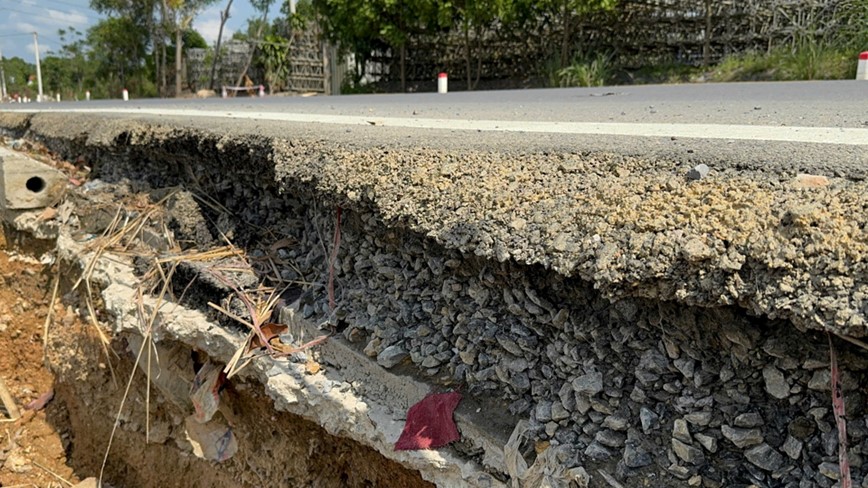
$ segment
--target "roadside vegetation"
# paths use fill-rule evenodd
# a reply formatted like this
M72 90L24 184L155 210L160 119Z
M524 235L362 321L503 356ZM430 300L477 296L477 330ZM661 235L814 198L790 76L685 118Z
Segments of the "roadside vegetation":
M450 80L450 89L471 90L489 86L480 83L490 57L491 41L502 38L504 32L522 41L532 37L546 47L544 54L519 62L523 80L515 80L511 86L541 86L562 87L622 84L852 79L855 74L857 54L868 46L868 0L838 0L832 22L793 24L791 31L765 49L733 53L713 63L668 59L638 66L609 50L601 52L581 43L579 34L590 19L617 15L622 2L606 0L299 0L293 11L288 0L242 0L251 2L257 14L248 20L246 28L232 34L232 39L250 43L252 54L237 77L239 85L248 71L257 72L272 93L286 88L290 67L287 57L293 46L293 34L317 24L323 36L354 64L344 79L342 93L364 93L416 89L408 86L413 55L419 56L418 39L449 39L452 68L460 68L460 74ZM70 28L55 33L62 47L42 58L44 93L51 95L58 93L65 99L84 99L88 90L93 98L119 97L124 87L135 97L178 96L195 88L216 88L214 66L219 62L225 43L222 26L215 46L210 45L191 27L197 15L214 4L225 8L221 19L224 25L233 0L91 0L91 7L106 17L85 32ZM35 66L28 60L13 58L3 60L9 93L36 98ZM206 48L205 74L192 81L184 78L187 48ZM389 58L388 83L371 83L367 68Z

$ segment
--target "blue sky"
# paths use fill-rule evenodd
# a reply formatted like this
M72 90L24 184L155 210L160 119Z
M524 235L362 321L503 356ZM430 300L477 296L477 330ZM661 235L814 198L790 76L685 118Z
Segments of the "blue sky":
M34 61L34 52L32 32L36 31L39 35L39 48L42 55L49 51L60 49L61 43L57 34L58 29L72 26L79 30L84 31L100 19L100 15L89 8L89 0L0 0L0 49L4 58L8 58L18 56L30 62ZM213 6L199 14L194 22L194 26L210 44L216 41L220 20L220 11L225 8L226 0L219 0ZM230 13L230 17L224 30L224 38L230 37L234 31L242 29L248 18L253 17L255 13L248 0L234 0ZM281 1L276 1L271 16L278 12Z

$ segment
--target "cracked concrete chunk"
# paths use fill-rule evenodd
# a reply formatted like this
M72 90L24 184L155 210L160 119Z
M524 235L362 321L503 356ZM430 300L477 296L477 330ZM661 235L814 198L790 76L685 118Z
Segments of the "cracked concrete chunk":
M32 209L50 206L59 201L65 189L66 178L60 171L24 155L4 148L0 148L0 208L8 210L17 209Z

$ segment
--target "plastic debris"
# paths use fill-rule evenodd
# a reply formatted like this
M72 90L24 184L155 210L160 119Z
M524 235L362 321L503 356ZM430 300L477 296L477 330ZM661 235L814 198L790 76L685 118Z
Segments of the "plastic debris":
M528 440L527 433L530 427L526 420L521 420L517 424L507 443L504 447L504 458L513 488L568 488L573 486L580 488L589 488L590 477L583 467L566 468L557 458L556 450L550 447L539 453L533 465L529 467L520 450L522 445Z
M460 435L453 419L453 413L462 397L458 392L449 392L451 393L431 394L409 408L407 416L406 424L395 446L395 450L414 450L439 448L459 439Z
M222 369L211 362L206 362L197 373L191 387L191 400L195 409L195 413L193 417L197 422L202 423L208 422L215 414L219 406L219 389L225 377L222 373Z
M691 180L699 180L704 178L709 175L710 168L705 164L700 164L688 171L687 178Z
M200 458L220 462L230 459L238 450L237 441L231 428L219 420L213 420L206 423L200 423L194 414L186 418L185 424L187 437L193 448L193 453Z

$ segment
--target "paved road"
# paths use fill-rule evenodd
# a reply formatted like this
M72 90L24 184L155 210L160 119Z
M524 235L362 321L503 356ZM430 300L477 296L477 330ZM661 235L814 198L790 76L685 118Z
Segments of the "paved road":
M858 169L868 158L868 112L861 101L868 99L868 83L855 81L702 84L503 91L344 96L338 97L280 97L221 99L152 100L72 102L4 106L3 111L98 113L115 118L132 118L221 131L286 136L329 138L338 142L358 142L366 144L407 143L456 147L493 147L521 150L563 149L589 151L600 150L700 160L718 159L743 164L800 162L811 165L844 165Z

